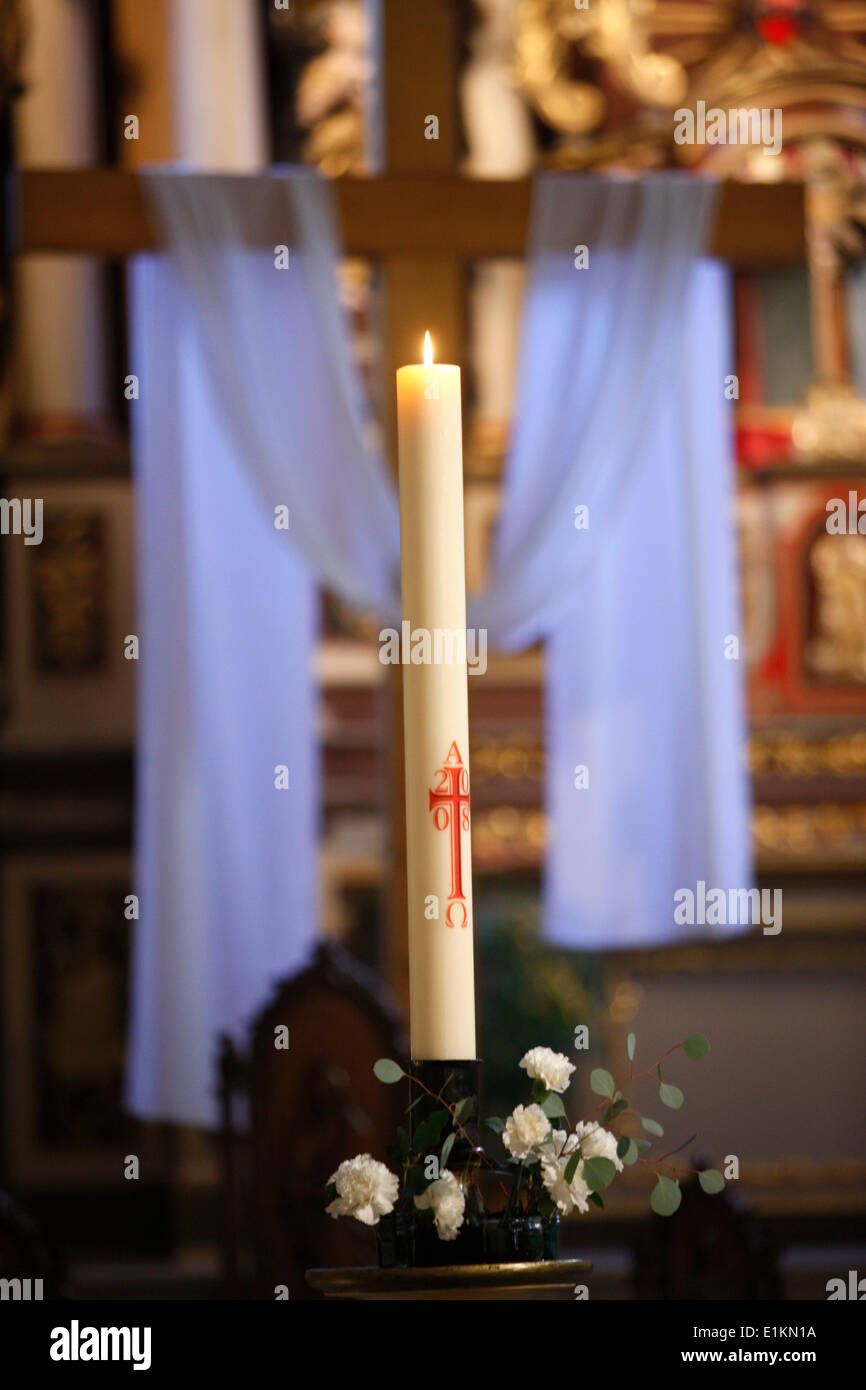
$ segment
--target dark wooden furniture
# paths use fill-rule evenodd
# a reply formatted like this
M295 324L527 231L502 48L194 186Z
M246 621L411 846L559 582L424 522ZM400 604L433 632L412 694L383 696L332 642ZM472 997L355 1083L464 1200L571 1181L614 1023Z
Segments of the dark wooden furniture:
M749 1301L778 1300L781 1296L775 1240L768 1226L753 1214L728 1185L723 1194L707 1196L695 1179L684 1184L681 1207L673 1218L652 1216L635 1242L635 1297L639 1299L686 1301L744 1300Z
M254 1022L247 1051L223 1038L220 1059L220 1086L225 1184L224 1237L226 1294L230 1297L314 1298L304 1278L308 1267L372 1264L376 1260L374 1235L356 1221L328 1218L325 1185L341 1161L365 1151L382 1160L408 1102L402 1086L384 1086L373 1076L373 1064L381 1055L404 1059L407 1054L401 1023L377 979L334 944L321 944L308 968L278 984L272 1000ZM277 1029L288 1029L288 1048L276 1046Z

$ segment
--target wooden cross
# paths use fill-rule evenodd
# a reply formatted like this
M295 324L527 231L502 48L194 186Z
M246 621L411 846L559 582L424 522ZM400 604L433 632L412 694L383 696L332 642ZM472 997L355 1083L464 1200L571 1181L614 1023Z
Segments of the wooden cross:
M385 301L383 365L392 383L397 365L418 359L419 332L430 328L441 360L460 362L464 347L464 271L472 259L524 255L527 239L531 192L530 180L478 180L459 177L459 7L444 0L382 0L382 78L385 115L385 172L377 178L342 177L333 182L342 244L346 252L375 258L381 263ZM113 168L61 171L22 170L13 174L11 243L13 252L86 253L118 258L157 247L157 235L138 175ZM722 187L711 245L713 255L740 265L789 264L805 261L804 191L801 184L730 184ZM392 682L392 776L388 954L384 969L404 1006L408 1000L402 694L399 665ZM425 118L432 113L439 118L439 139L424 139ZM384 422L388 439L394 441L394 416Z

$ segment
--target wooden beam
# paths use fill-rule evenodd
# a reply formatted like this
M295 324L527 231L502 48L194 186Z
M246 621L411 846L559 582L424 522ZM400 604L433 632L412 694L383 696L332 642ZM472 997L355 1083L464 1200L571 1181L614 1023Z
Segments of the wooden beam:
M378 178L343 177L333 182L343 248L350 253L374 257L453 258L467 260L491 256L522 256L527 249L532 184L529 180L482 180L432 174L387 174ZM116 258L157 247L158 238L137 173L110 169L24 170L11 174L11 250L18 252L88 253ZM805 260L805 189L800 183L750 184L728 181L722 187L711 254L740 265L784 265Z
M388 174L451 174L457 169L461 146L458 112L460 65L460 8L450 0L381 0L384 31L382 74L382 95L384 110L384 164ZM428 138L424 127L431 116L439 123L434 138Z
M449 189L455 184L460 145L457 109L460 57L457 7L449 0L381 0L384 177L335 184L343 245L381 260L383 401L385 435L395 476L397 472L395 370L405 362L420 361L418 335L427 327L434 336L440 360L459 362L464 358L464 253L442 246L435 232L450 219ZM391 676L390 799L389 854L392 867L383 945L389 985L409 1016L409 962L405 774L402 670L398 665ZM438 121L437 139L425 138L430 116Z

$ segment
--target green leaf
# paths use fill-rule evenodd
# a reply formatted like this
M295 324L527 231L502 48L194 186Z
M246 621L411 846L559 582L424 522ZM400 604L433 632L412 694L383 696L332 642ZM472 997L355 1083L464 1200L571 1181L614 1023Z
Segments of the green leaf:
M440 1168L444 1169L446 1165L452 1149L456 1136L453 1130L446 1136L442 1146L440 1160Z
M704 1192L710 1195L715 1195L722 1191L725 1186L725 1181L722 1173L714 1169L709 1169L699 1172L699 1182L701 1187Z
M583 1177L591 1191L602 1190L607 1187L616 1175L616 1169L613 1161L602 1157L595 1157L584 1161Z
M628 1109L629 1103L628 1098L620 1096L619 1099L614 1100L611 1110L611 1117L614 1118Z
M609 1097L613 1097L615 1090L615 1084L614 1079L610 1072L602 1068L597 1068L592 1071L590 1078L590 1085L593 1092L599 1095Z
M636 1162L638 1157L638 1145L633 1139L628 1136L621 1136L617 1144L617 1155L626 1166L630 1166ZM649 1148L649 1141L637 1141L646 1143Z
M652 1146L651 1141L643 1138L637 1138L634 1142L639 1153L649 1150Z
M574 1177L581 1158L581 1154L578 1147L570 1156L566 1165L564 1173L564 1179L567 1184L570 1184Z
M593 1203L599 1208L604 1209L604 1201L598 1192L594 1191L590 1192L588 1200Z
M641 1117L641 1122L643 1129L648 1133L658 1137L662 1137L664 1133L662 1126L656 1121L648 1117Z
M505 1121L500 1117L496 1116L486 1117L483 1123L493 1132L498 1135L503 1133L505 1128Z
M681 1191L678 1184L669 1178L660 1175L651 1195L650 1202L653 1211L660 1216L670 1216L679 1208L682 1198Z
M471 1116L473 1109L473 1100L469 1097L464 1097L455 1104L453 1114L456 1122L461 1123L467 1118Z
M450 1113L443 1108L432 1112L424 1118L418 1126L413 1136L413 1144L417 1153L422 1154L437 1147L445 1124L450 1120Z
M386 1084L393 1084L403 1079L406 1074L400 1066L392 1060L387 1058L380 1058L375 1063L373 1068L375 1076L382 1082Z
M536 1103L541 1104L548 1095L548 1089L545 1083L541 1079L537 1078L533 1081L532 1096L532 1100Z
M698 1060L705 1056L710 1050L710 1044L708 1040L705 1036L698 1034L694 1034L689 1036L682 1045L685 1055L692 1060Z
M636 1037L634 1033L630 1032L627 1038L627 1054L630 1061L634 1059L636 1044Z
M662 1083L659 1088L659 1097L662 1103L668 1107L673 1109L677 1109L681 1108L684 1102L684 1094L678 1087L669 1083Z
M551 1092L544 1101L541 1106L543 1113L550 1119L560 1117L565 1115L565 1109L561 1098L556 1092Z
M332 1200L338 1198L338 1191L335 1183L331 1182L326 1185L326 1191L328 1195Z

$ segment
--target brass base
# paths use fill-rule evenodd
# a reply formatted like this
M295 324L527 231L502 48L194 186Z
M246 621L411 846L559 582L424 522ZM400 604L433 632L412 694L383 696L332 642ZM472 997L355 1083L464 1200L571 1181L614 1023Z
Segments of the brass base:
M569 1301L575 1298L575 1288L592 1269L591 1260L564 1260L556 1261L384 1269L367 1267L308 1270L306 1278L311 1287L330 1299L371 1301L392 1300L462 1300L477 1301L526 1300Z

